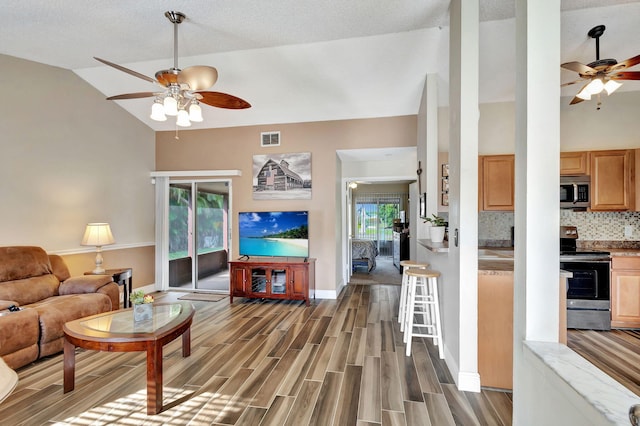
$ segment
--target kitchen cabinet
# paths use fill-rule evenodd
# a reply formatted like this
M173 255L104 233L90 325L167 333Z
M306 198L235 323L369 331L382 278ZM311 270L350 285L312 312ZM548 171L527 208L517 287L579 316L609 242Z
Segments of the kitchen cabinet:
M304 300L307 306L310 304L310 295L314 297L315 285L315 259L292 261L274 261L260 260L230 261L230 302L233 303L233 297Z
M514 278L513 273L506 272L502 269L498 272L489 268L484 270L479 268L492 264L488 262L483 265L479 263L478 282L478 369L482 387L513 389L513 354ZM558 288L559 302L559 329L558 338L560 343L566 344L567 340L566 305L566 275L560 275Z
M590 175L589 153L585 151L579 152L560 152L560 175L563 176Z
M514 211L515 162L515 155L493 155L491 156L481 156L479 160L479 211Z
M640 328L640 257L632 256L612 256L611 273L611 314L612 318L611 325L615 328Z
M513 286L514 278L512 274L490 275L478 273L478 368L482 386L504 389L512 389L513 367Z
M635 150L609 150L605 151L590 151L591 185L591 211L623 211L635 209L635 193L636 189L634 172L635 166Z

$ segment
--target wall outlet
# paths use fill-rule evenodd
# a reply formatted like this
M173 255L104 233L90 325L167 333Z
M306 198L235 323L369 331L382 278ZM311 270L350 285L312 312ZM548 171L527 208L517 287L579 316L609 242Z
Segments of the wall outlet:
M624 228L624 236L627 237L632 237L634 231L634 227L630 225L626 225Z

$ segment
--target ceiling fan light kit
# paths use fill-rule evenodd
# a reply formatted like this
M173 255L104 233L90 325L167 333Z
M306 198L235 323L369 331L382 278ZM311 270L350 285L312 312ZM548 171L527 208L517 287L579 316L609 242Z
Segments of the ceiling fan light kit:
M244 109L252 107L249 103L237 97L225 93L208 91L218 80L218 73L215 67L199 65L188 67L182 71L178 66L178 25L187 18L183 13L174 11L166 11L165 16L174 26L174 66L167 70L161 70L155 73L155 79L144 75L114 63L95 57L95 59L109 66L144 80L161 86L163 90L159 92L146 92L132 93L108 97L107 100L122 100L149 97L155 97L154 103L152 104L150 118L155 121L166 121L168 116L176 117L176 125L182 127L190 127L192 122L203 122L201 103L216 107L228 109Z
M568 70L578 72L580 79L560 85L562 87L582 81L587 81L570 103L571 106L586 100L590 100L592 96L597 96L597 108L599 111L601 103L600 95L604 90L608 96L610 95L623 85L618 80L640 80L640 72L632 71L622 71L640 63L640 55L628 59L619 63L614 59L600 59L599 39L603 34L606 27L603 25L599 25L588 31L588 36L596 40L596 60L586 65L579 62L570 62L562 64L561 67Z

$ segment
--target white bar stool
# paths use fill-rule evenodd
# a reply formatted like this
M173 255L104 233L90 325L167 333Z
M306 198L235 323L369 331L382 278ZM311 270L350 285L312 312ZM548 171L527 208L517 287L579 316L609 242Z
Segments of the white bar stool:
M429 267L429 263L421 263L411 260L402 260L400 263L403 272L402 276L401 287L401 293L399 301L398 321L400 324L400 332L404 331L405 320L405 316L407 311L407 289L409 281L408 275L406 274L409 269L412 268L424 269L425 270Z
M440 275L438 271L410 268L406 273L409 279L409 283L407 287L407 311L405 317L405 322L404 341L406 345L406 356L411 356L411 349L412 337L424 337L433 338L434 344L438 346L440 359L444 359L444 355L439 304L438 289L438 285L437 280ZM422 333L414 330L419 329L425 330ZM421 322L416 322L417 317Z

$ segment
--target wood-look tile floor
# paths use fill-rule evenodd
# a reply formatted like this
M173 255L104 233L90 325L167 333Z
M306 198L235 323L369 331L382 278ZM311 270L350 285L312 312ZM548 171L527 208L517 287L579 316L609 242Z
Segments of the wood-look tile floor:
M192 352L189 358L181 358L180 338L164 347L164 404L170 407L154 417L146 414L146 368L144 353L110 353L79 350L76 359L76 389L64 395L62 391L62 355L53 356L19 369L19 385L12 395L0 405L0 423L10 425L62 424L67 425L348 425L511 425L512 394L486 390L481 393L459 392L437 350L429 340L414 338L412 357L406 357L397 321L397 304L400 287L391 285L348 285L337 300L317 300L309 308L298 302L236 299L231 306L226 298L218 302L193 302L197 310L192 329ZM176 293L165 293L156 298L162 301L176 300Z
M640 397L640 330L617 330L605 331L583 330L568 330L568 347L572 349L607 374Z

